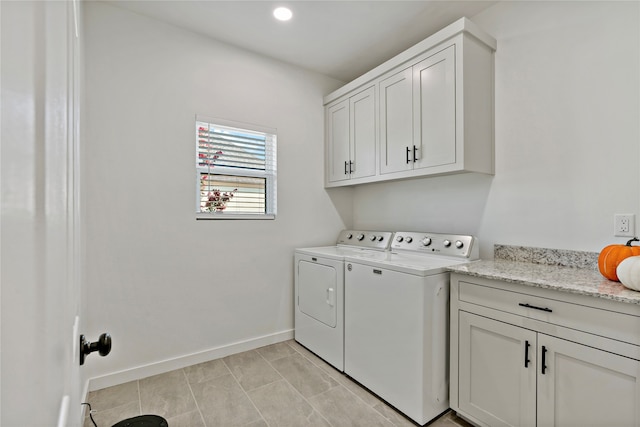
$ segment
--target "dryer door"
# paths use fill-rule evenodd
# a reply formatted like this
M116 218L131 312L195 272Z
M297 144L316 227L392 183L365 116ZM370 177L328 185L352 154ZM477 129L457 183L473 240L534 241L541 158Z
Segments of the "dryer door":
M305 314L335 329L337 322L337 277L338 273L334 266L320 264L304 260L300 260L298 266L298 302L299 310Z

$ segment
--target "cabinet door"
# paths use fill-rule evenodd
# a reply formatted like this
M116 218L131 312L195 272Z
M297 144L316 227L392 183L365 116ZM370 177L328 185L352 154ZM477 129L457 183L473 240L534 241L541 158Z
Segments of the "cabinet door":
M376 175L376 143L375 98L375 89L373 86L351 97L349 101L350 106L351 142L350 158L351 164L349 165L351 178L358 178Z
M536 332L469 313L459 311L459 406L461 411L492 427L505 426L536 426Z
M538 348L540 364L538 370L538 426L591 426L636 427L640 426L640 361L639 361L539 333ZM542 355L543 351L545 370L542 374Z
M349 109L349 100L346 99L338 103L331 105L326 108L326 120L327 142L328 178L329 182L339 181L349 179L348 165L350 152L349 143L349 122L350 118Z
M413 169L413 118L412 69L408 68L387 78L379 83L380 105L380 173L388 173L409 170Z
M455 46L453 45L413 66L414 105L413 109L414 119L414 140L417 150L414 168L425 168L456 163L456 135L455 130L456 122L455 111L456 107L455 98L456 94L455 73Z

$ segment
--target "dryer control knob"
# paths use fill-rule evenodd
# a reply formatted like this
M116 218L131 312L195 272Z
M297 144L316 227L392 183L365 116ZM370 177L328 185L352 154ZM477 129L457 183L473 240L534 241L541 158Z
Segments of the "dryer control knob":
M377 237L378 236L372 235L370 238L370 240L373 241L371 242L376 241Z
M404 240L402 236L397 236L396 239L397 242L402 242Z
M463 248L464 244L462 241L458 240L455 243L455 247L459 249Z
M384 236L380 235L382 236L378 236L377 240L381 242L382 241L384 240Z
M445 239L443 243L444 247L450 247L451 245L451 241L447 239Z
M353 235L354 234L349 233L348 235L347 233L347 239L352 239Z
M423 246L428 246L432 243L432 239L428 237L425 237L421 242Z
M404 240L408 243L411 243L413 241L412 237L408 237Z
M362 241L364 238L364 234L359 234L356 238L358 239L356 240Z

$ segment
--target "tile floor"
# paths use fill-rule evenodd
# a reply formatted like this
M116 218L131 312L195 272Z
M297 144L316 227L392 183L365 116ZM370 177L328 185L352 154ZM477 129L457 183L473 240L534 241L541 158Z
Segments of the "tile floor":
M294 427L310 426L339 427L375 426L398 427L416 425L379 399L297 343L291 340L166 373L89 393L88 400L94 410L93 417L98 427L109 427L121 420L141 414L156 414L166 418L170 427L231 427L236 426L259 427L289 426ZM431 427L471 427L468 423L449 412L431 423ZM84 427L93 427L87 412Z

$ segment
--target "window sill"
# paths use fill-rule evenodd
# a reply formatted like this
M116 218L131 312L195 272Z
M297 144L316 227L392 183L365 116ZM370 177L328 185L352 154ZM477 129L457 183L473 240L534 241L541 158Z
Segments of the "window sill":
M275 214L238 214L216 213L196 213L196 220L274 220L276 216Z

